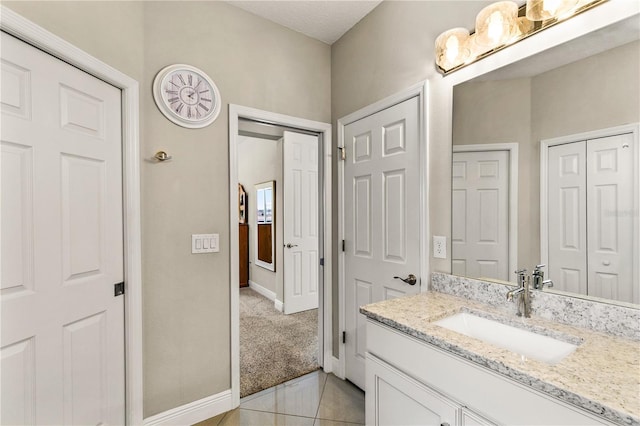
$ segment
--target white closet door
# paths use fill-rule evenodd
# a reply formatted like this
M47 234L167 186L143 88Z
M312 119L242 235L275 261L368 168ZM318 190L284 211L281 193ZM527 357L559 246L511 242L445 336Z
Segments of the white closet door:
M548 154L548 244L549 255L548 266L549 275L557 289L574 293L587 294L587 260L586 185L586 141L549 147Z
M452 194L452 272L457 275L479 278L509 280L509 151L485 151L483 152L457 152L453 153Z
M635 303L640 303L637 285L633 286L633 209L634 205L633 182L633 135L629 133L587 141L587 218L588 240L588 295Z
M0 299L1 303L1 410L0 425L36 424L41 425L121 425L125 423L124 306L122 296L114 297L114 283L123 281L123 239L121 145L121 91L33 47L2 33L2 51L0 101L1 107L1 224L2 242Z

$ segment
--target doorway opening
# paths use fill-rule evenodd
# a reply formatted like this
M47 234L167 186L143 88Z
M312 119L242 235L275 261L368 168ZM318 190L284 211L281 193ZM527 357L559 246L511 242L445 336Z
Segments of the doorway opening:
M330 284L325 284L330 278L330 230L330 192L330 125L232 105L230 109L230 216L232 359L232 395L237 406L240 398L276 385L324 366L327 336L330 331Z

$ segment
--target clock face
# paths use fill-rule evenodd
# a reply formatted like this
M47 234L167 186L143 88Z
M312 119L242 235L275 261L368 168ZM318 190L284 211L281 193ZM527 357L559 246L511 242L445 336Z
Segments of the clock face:
M219 113L221 104L219 92L212 80L201 71L194 67L183 65L172 65L159 72L154 81L154 98L161 112L168 118L175 123L185 127L196 128L203 127L213 122Z

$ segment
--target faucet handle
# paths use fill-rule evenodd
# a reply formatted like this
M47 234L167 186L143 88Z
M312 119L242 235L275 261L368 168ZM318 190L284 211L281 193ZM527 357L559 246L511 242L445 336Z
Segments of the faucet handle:
M538 264L540 265L536 265L535 268L534 272L535 272L540 270L547 265L544 264Z
M527 271L526 267L525 269L517 270L513 272L517 275L522 275L526 273Z
M554 285L552 280L544 280L542 283L542 287L543 289L545 285L550 288L551 287L555 286Z

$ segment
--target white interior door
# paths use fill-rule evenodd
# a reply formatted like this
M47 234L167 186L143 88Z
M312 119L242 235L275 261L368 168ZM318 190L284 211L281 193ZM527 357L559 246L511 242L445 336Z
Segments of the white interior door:
M571 143L549 147L548 154L548 276L554 283L554 289L587 295L587 219L586 186L587 182L586 167L586 141Z
M284 313L289 314L317 308L319 303L318 284L319 280L318 205L319 196L318 187L318 137L291 132L284 132L283 142L284 158L283 170L284 190L283 198L284 204L283 226L284 230Z
M121 94L119 90L2 32L1 99L2 194L1 321L1 424L123 425L125 420L124 394L124 324L123 297L114 297L114 283L123 281L122 174L121 167Z
M454 152L452 168L452 272L457 275L481 278L509 280L509 151L478 151L476 152Z
M634 154L633 133L619 135L596 139L587 141L587 227L588 248L587 255L588 295L632 303L640 303L638 283L633 284L633 214L634 204L633 181L633 162Z
M347 125L344 129L344 141L346 152L346 160L344 164L344 215L345 261L344 266L346 343L345 348L345 376L363 390L365 385L365 355L366 351L365 318L359 311L360 306L379 301L420 292L420 271L419 218L420 205L419 160L419 106L417 96L394 106ZM406 278L411 274L416 275L417 281L414 286L393 277Z

